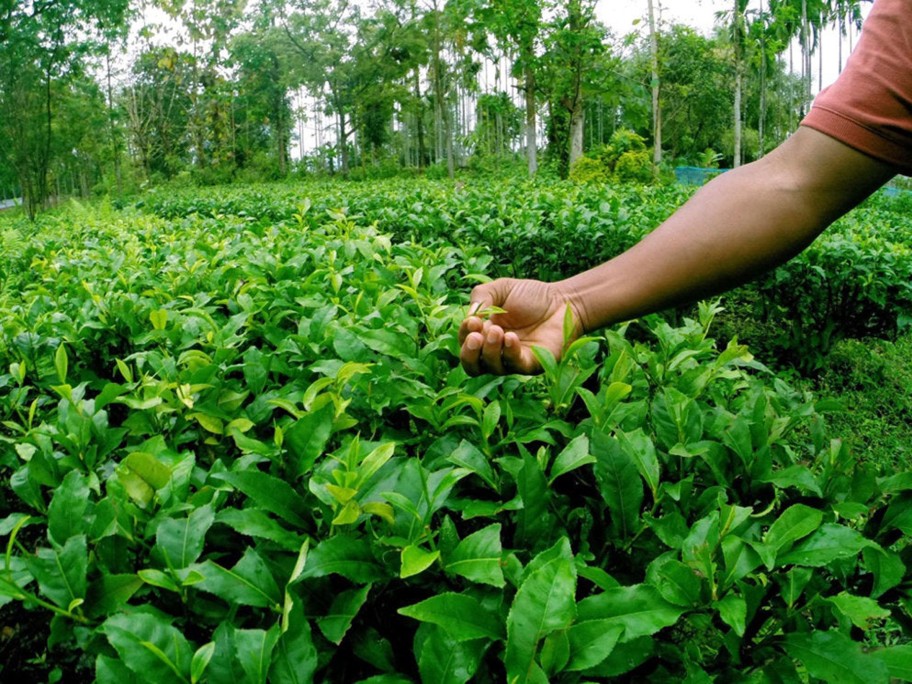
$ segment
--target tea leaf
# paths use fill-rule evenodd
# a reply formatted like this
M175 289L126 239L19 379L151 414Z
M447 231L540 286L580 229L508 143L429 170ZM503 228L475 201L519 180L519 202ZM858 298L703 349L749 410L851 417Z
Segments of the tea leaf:
M235 631L234 638L237 657L246 676L246 681L255 684L266 684L272 658L272 654L280 635L278 625L274 625L269 630L255 629L239 629Z
M440 556L440 551L428 551L412 544L403 548L401 552L401 561L400 578L404 578L419 574L427 570Z
M282 595L274 578L267 565L252 548L248 548L241 559L233 568L227 569L209 559L195 568L204 578L194 586L213 594L232 604L260 607L269 607L279 610L282 603Z
M67 609L75 601L85 599L87 588L88 556L86 535L76 535L70 537L64 545L50 549L40 547L34 557L27 557L26 562L28 569L38 582L42 594L62 608Z
M371 584L360 588L339 593L334 599L327 615L317 619L317 623L324 636L332 643L339 645L350 627L352 622L368 598Z
M569 627L576 615L576 605L574 598L576 587L576 571L572 561L562 556L547 562L530 573L523 581L514 598L507 619L507 641L504 662L510 679L526 680L533 668L538 642L552 632ZM567 546L565 539L558 546Z
M874 654L866 654L862 652L860 645L839 632L831 631L819 631L806 634L797 633L786 635L785 640L786 652L806 666L810 675L824 681L851 684L886 684L889 680L889 672L885 663Z
M185 568L196 561L202 553L206 534L215 520L214 510L209 506L203 506L192 511L188 517L180 519L167 518L160 523L156 532L156 547L161 553L167 566L175 570Z
M183 635L164 618L156 614L136 612L129 614L120 614L108 618L100 629L128 667L145 681L189 682L192 657L189 644Z
M579 602L579 620L605 620L616 626L625 628L620 642L628 642L642 636L649 636L668 626L675 624L680 616L685 612L683 608L671 604L661 597L657 590L652 586L642 584L626 587L618 587L584 599Z
M588 669L596 666L608 657L614 648L623 632L623 627L609 620L585 620L572 625L568 631L568 636L570 648L570 661L565 669L569 671L576 671Z
M48 510L48 533L52 541L62 546L71 536L87 533L86 512L89 506L90 490L86 483L86 478L79 472L74 470L68 473L55 491Z
M444 593L432 597L421 602L399 609L398 613L414 619L439 625L457 641L462 641L483 638L503 640L503 629L501 621L472 597L466 594Z
M331 435L335 410L332 404L328 404L315 411L306 414L285 431L284 443L287 447L293 460L293 471L295 475L301 476L309 472L317 460L323 453Z
M501 524L493 524L469 535L460 541L451 554L447 555L444 560L444 566L446 570L475 582L486 584L497 587L503 587L505 583L502 568Z

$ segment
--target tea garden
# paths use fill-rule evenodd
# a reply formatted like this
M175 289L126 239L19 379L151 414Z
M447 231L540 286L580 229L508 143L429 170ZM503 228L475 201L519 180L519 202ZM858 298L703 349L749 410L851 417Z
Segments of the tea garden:
M367 184L300 184L158 191L128 205L69 206L34 223L0 215L0 533L0 612L4 627L5 677L19 674L46 681L151 682L587 682L591 681L864 682L912 681L912 437L886 461L832 428L833 398L806 391L805 378L823 368L840 340L901 339L912 319L912 221L908 199L876 197L841 221L793 262L718 301L633 321L576 341L538 377L468 377L458 364L456 334L472 284L501 274L554 279L594 264L633 244L685 200L690 190L674 186L598 188L565 184L390 181ZM749 321L763 332L747 347L733 335Z

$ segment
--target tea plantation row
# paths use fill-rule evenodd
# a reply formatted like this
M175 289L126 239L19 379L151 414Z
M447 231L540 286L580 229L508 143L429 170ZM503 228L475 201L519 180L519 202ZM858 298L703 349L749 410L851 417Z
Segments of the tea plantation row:
M708 335L718 308L710 303L676 326L654 316L576 342L538 378L468 378L456 362L456 332L470 286L483 274L503 272L510 254L534 248L526 230L568 239L563 266L544 251L537 273L554 274L594 244L629 242L671 209L679 191L577 191L562 201L559 189L531 188L486 203L481 189L428 186L355 189L299 187L267 194L221 191L194 202L178 195L146 201L159 214L74 207L34 228L8 221L0 226L0 454L5 552L0 569L1 610L37 612L50 620L48 661L66 663L66 677L111 682L579 682L596 680L885 682L912 679L912 474L877 472L827 436L823 403L790 388L735 342L718 345ZM837 235L865 250L851 235L864 219L853 217ZM901 243L899 223L884 239Z
M446 184L414 181L379 184L328 184L303 197L295 186L251 186L201 194L194 189L181 192L157 191L140 202L144 209L166 218L191 216L233 216L269 222L293 220L302 207L312 207L304 221L320 221L326 210L342 210L360 222L375 225L395 239L483 247L493 258L486 274L492 276L533 277L549 281L564 278L609 259L633 245L684 202L694 190L683 186L582 186L549 182L479 183L460 186L454 191ZM912 256L910 244L912 202L908 195L892 197L880 194L832 226L810 248L789 263L728 297L739 319L761 323L764 332L755 339L769 356L806 371L814 371L837 339L870 335L890 339L912 324Z

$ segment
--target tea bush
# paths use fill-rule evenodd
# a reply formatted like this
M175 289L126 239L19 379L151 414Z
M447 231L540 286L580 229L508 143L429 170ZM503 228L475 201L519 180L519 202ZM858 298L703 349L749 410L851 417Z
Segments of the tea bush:
M10 506L0 524L7 541L0 578L0 601L50 618L49 647L82 654L98 682L505 681L578 682L619 677L640 681L887 681L910 678L912 476L878 471L829 438L820 414L827 405L789 387L733 340L720 348L708 335L718 307L707 303L676 327L655 316L574 342L559 363L544 353L541 377L469 378L456 362L456 330L470 283L503 265L490 247L443 239L453 220L480 236L493 224L520 234L505 200L458 213L460 200L410 196L397 218L395 199L341 212L297 199L289 209L264 193L261 202L277 216L267 220L256 206L232 213L177 211L169 218L75 208L26 235L15 227L4 233L0 303L0 455ZM549 195L524 208L527 228L594 226L630 211L619 198L602 213ZM636 220L651 221L666 208L646 204ZM444 215L419 206L423 202L452 202ZM431 224L426 242L402 237L425 228ZM396 220L397 239L379 228Z

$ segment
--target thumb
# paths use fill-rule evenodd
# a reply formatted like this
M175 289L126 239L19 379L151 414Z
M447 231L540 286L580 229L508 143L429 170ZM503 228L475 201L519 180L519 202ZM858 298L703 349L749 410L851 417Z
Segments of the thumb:
M476 286L472 291L470 297L470 307L468 313L469 316L475 316L477 312L489 307L496 306L502 306L506 300L513 284L513 280L508 278L502 278Z
M474 316L480 311L484 309L495 305L493 282L476 286L472 291L470 295L470 305L467 314L469 316Z

